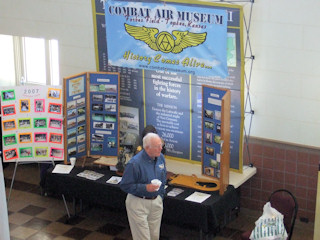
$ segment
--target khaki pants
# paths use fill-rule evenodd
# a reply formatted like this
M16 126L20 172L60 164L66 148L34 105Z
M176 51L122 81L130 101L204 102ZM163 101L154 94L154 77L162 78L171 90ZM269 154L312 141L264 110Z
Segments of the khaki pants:
M163 210L163 202L161 197L159 195L155 200L143 199L135 196L131 194L128 194L126 200L126 208L129 222L132 236L134 240L158 240L160 236L160 229Z

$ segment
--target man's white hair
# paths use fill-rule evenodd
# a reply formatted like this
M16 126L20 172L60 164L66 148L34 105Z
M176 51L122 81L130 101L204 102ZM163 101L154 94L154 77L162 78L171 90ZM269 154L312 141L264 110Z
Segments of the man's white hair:
M145 148L149 146L150 146L151 140L155 138L160 138L158 134L154 133L151 133L151 132L147 134L146 135L143 139L143 148Z

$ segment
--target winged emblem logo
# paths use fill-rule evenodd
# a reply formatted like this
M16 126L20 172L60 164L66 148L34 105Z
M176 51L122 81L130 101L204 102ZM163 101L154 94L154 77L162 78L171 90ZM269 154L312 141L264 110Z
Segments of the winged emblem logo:
M131 36L136 39L144 42L152 49L156 51L160 51L166 53L172 53L177 54L183 51L183 49L190 47L194 47L199 45L205 42L207 33L194 33L187 31L172 31L172 34L165 31L159 32L157 28L133 26L132 25L124 24L127 33Z

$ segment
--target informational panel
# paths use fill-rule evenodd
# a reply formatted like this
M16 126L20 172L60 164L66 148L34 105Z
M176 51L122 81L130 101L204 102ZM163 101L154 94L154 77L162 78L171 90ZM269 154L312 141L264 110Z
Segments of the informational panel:
M203 90L202 125L202 137L203 135L202 144L202 174L220 179L221 157L224 153L221 147L225 144L230 144L226 141L225 143L224 134L231 134L229 133L223 133L222 130L225 124L230 125L230 119L224 119L225 122L222 121L222 117L225 111L230 109L229 108L223 109L223 97L229 92L226 90L205 86L203 86Z
M118 135L119 137L119 73L95 72L85 72L80 74L64 78L65 94L65 106L66 110L65 127L65 144L67 148L65 155L66 163L70 163L70 157L80 158L90 156L117 156L119 145Z
M119 95L119 74L115 73L89 73L90 91L90 127L89 131L90 135L90 155L117 156L119 147L119 143L118 139L119 133L119 102L120 104Z
M87 136L88 120L88 115L86 110L88 102L87 99L87 73L82 73L70 77L64 78L64 86L65 92L64 96L65 100L64 100L66 112L65 115L65 131L64 131L66 151L65 154L65 161L70 163L70 157L74 157L78 158L82 157L87 156L87 150L88 140Z
M55 87L47 86L19 86L17 87L3 87L1 90L1 108L2 116L1 121L2 127L3 157L4 162L27 161L33 161L64 160L63 124L62 86Z
M183 74L162 69L138 69L108 65L108 58L105 17L103 1L92 0L95 14L98 71L120 72L120 116L126 116L125 118L135 124L135 132L126 134L125 140L120 138L120 142L124 141L129 142L140 138L135 135L140 134L145 126L151 124L155 126L160 135L166 142L166 155L178 160L201 163L202 123L202 85L206 85L229 89L231 93L231 121L230 126L231 130L230 149L230 167L236 171L242 171L243 105L243 51L242 28L242 7L237 5L219 4L206 2L196 1L185 1L189 4L166 1L166 4L189 5L201 8L226 10L228 19L227 26L227 55L228 77L222 78L218 76L200 76L192 74ZM134 112L134 118L127 117L132 115L125 115L129 111ZM115 33L117 37L126 33L119 31Z

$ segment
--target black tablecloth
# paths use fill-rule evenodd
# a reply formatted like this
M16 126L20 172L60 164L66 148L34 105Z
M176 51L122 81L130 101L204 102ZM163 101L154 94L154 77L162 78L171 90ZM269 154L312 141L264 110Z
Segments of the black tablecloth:
M48 169L46 179L46 191L76 198L88 202L124 210L126 194L120 189L118 185L105 183L107 180L116 175L115 171L110 171L108 167L88 167L84 168L80 167L74 167L70 174L58 174L52 173L53 168ZM219 226L222 218L236 207L239 207L239 196L233 186L229 185L224 195L220 196L218 191L214 192L210 192L211 196L202 203L195 203L184 199L196 191L194 189L178 187L184 190L182 193L175 197L165 196L164 203L164 207L163 220L171 223L193 227L204 232L215 231ZM85 170L93 170L96 172L105 174L99 180L89 180L76 175ZM168 186L166 190L168 192L175 186Z

